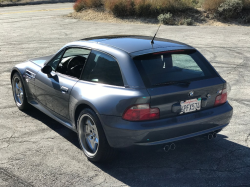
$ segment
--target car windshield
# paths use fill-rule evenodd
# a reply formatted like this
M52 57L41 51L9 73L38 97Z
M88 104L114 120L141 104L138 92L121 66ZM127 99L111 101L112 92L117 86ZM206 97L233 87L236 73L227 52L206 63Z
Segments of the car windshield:
M137 67L146 86L149 87L157 86L174 84L179 83L183 83L187 82L188 83L194 80L198 80L210 78L218 76L216 72L203 56L195 50L178 50L174 51L168 51L149 54L138 56L133 59Z

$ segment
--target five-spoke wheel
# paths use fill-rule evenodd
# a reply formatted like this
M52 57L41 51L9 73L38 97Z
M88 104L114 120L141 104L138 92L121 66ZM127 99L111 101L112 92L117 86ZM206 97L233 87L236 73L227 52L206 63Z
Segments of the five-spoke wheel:
M12 87L14 100L17 106L20 110L24 110L30 107L29 106L26 96L25 91L25 90L22 80L19 74L17 73L15 73L12 78Z
M92 156L96 153L98 149L99 141L98 131L94 121L91 117L91 116L87 114L83 114L80 119L79 128L80 143L81 143L83 150L88 154Z
M112 148L110 147L108 143L101 124L99 119L95 112L88 108L86 108L82 110L82 111L79 115L77 123L78 137L80 145L84 153L90 161L96 162L105 161L109 161L113 159L116 155L116 151Z
M23 89L21 81L18 77L15 77L14 81L13 85L14 83L14 89L13 87L14 91L13 89L14 93L14 97L15 101L18 105L22 105L23 101L24 94L23 93Z

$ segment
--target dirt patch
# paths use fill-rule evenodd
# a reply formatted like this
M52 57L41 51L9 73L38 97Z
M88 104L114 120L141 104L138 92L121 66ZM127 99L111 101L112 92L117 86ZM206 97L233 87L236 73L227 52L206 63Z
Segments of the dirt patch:
M120 18L116 17L111 13L107 11L104 10L104 8L93 8L91 9L85 9L80 12L73 12L67 15L67 17L88 21L106 22L119 23L143 24L159 24L159 22L157 18L146 18L132 17ZM238 19L228 21L226 20L220 20L216 19L214 15L201 9L197 9L197 10L190 11L185 13L179 13L173 14L176 24L177 25L183 25L183 20L191 18L194 22L195 27L196 26L240 26L238 25L245 26L250 26L250 24L245 24L240 22L242 21Z

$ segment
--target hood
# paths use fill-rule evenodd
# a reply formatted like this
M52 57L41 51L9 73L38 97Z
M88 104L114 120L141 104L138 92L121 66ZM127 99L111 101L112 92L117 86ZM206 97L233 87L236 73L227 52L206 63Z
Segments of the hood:
M48 55L50 56L41 57L29 60L30 61L36 64L41 67L43 67L45 63L46 63L50 60L51 60L54 55Z

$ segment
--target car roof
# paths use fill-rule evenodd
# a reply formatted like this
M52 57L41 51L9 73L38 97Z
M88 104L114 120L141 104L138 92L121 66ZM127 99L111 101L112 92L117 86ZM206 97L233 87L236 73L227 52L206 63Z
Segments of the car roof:
M147 53L153 52L157 49L159 50L160 48L165 50L182 49L194 49L194 48L186 44L179 42L167 39L161 38L155 38L153 46L151 43L152 37L153 36L149 36L129 35L110 35L106 36L101 36L86 38L79 41L99 43L97 44L104 45L105 45L110 47L119 49L124 51L130 54L135 53L139 51L147 51Z

